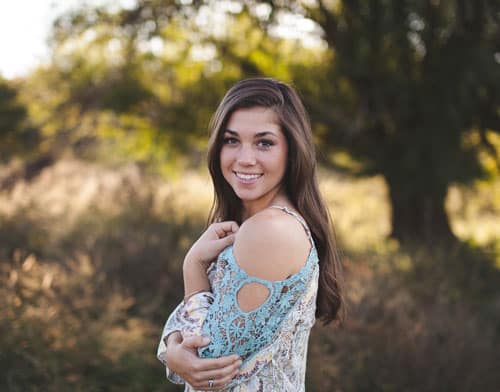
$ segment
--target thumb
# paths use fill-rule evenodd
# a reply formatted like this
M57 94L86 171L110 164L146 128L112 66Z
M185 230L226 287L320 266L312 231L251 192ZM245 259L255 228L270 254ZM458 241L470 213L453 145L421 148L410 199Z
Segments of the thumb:
M187 337L183 340L182 344L189 348L196 348L206 346L210 341L211 340L207 337L202 336L198 335L195 335Z
M217 240L217 241L221 246L223 248L233 243L235 239L235 235L233 234L231 234Z

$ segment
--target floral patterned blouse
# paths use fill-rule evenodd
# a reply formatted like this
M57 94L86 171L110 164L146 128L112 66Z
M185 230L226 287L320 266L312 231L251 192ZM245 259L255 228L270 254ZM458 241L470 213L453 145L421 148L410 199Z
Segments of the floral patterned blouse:
M304 391L308 340L311 328L314 324L319 271L317 253L308 227L299 215L285 207L277 207L297 218L306 230L312 245L308 260L299 272L286 280L277 282L268 282L268 284L279 284L279 293L292 293L299 290L298 295L290 297L281 295L274 303L279 305L273 309L263 309L270 314L280 313L278 319L272 322L250 323L253 319L247 319L248 326L245 330L250 332L252 342L259 341L259 345L254 344L252 355L239 354L243 360L239 373L223 390L228 391ZM227 276L238 263L231 263L232 245L219 254L217 262L212 264L208 271L208 276L213 292L204 292L196 294L180 303L168 319L164 327L156 357L166 366L168 380L181 385L185 381L169 369L165 359L166 346L163 339L173 332L180 331L183 337L194 335L206 335L206 329L210 317L221 312L213 312L220 299L229 297L225 292L227 282L233 282ZM217 323L211 323L209 331L224 323L227 314ZM224 354L237 353L238 344L233 347L229 346ZM191 392L196 391L186 382L185 391ZM264 335L269 335L267 340L258 339ZM266 301L261 307L268 306L270 301ZM214 338L210 333L211 345ZM295 285L299 280L303 285ZM219 347L226 342L220 342ZM284 301L287 306L283 306Z

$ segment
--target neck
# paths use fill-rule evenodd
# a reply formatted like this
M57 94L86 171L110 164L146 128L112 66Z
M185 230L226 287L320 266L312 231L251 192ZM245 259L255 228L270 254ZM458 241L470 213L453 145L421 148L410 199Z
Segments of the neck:
M292 207L290 202L288 198L284 192L278 192L277 194L271 195L263 200L252 201L244 202L242 203L243 209L242 217L242 221L244 221L252 216L257 213L273 205L276 205Z

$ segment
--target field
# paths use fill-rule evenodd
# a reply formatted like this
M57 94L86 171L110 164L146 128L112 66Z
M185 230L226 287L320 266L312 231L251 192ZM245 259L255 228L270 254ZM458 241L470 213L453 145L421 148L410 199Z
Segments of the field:
M161 363L155 359L156 346L165 319L182 295L181 265L184 253L203 228L212 198L211 184L205 172L182 173L169 180L146 173L137 166L106 167L65 158L29 181L16 177L16 163L0 168L0 363L3 375L0 379L0 391L170 391L183 390L166 382ZM321 170L321 188L330 208L344 255L347 283L348 319L342 327L315 325L308 352L307 391L495 391L500 387L500 182L478 183L469 188L455 186L450 189L446 205L455 234L463 241L454 248L404 249L388 237L390 229L390 210L386 199L387 191L382 177L354 179Z

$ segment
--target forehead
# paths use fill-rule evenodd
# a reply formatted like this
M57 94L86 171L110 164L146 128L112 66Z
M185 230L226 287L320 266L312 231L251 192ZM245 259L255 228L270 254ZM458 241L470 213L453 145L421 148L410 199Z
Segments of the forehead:
M244 108L236 110L232 113L226 126L226 129L240 133L248 133L271 132L278 134L282 134L277 114L272 109L263 107L255 107L251 108Z

